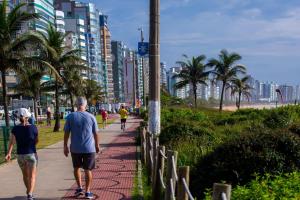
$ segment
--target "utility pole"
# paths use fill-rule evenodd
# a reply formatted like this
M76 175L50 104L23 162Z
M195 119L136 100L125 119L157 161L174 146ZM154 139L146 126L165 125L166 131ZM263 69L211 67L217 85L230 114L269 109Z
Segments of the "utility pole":
M160 0L150 0L150 29L149 40L150 44L149 61L149 115L149 132L156 136L160 134Z
M145 81L146 83L146 78L144 62L144 56L141 56L142 74L143 72L142 76L143 80L143 105L145 110L147 109L146 100L146 86ZM140 30L141 34L141 41L143 44L144 40L143 28L142 27L137 30Z

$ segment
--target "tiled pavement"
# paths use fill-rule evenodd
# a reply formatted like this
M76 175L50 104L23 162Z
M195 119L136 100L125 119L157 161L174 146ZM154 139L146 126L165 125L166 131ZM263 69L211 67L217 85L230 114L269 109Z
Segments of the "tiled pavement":
M101 145L104 149L101 154L98 154L97 161L97 169L93 171L94 179L92 190L95 195L95 199L108 200L131 199L131 195L136 164L135 156L136 150L134 142L135 130L139 123L138 119L129 118L126 133L122 133L120 129L120 124L118 120L109 126L104 130L100 129L100 141ZM74 191L72 188L76 187L73 176L71 162L70 158L65 158L62 153L62 142L61 142L38 151L39 157L39 162L37 182L35 193L38 200L71 199L75 199L72 195ZM24 192L25 188L23 185L20 171L15 160L11 163L0 166L0 183L1 187L0 196L0 200L5 199L24 199Z
M96 168L93 172L93 183L91 189L95 196L95 199L112 200L124 200L131 199L131 195L133 187L133 183L136 170L136 157L135 134L135 129L137 128L139 120L133 119L129 119L127 125L128 127L126 131L117 137L114 141L104 146L107 147L103 150L101 154L97 157ZM67 200L70 199L74 199L73 194L77 184L74 184L71 190L67 193L63 199Z

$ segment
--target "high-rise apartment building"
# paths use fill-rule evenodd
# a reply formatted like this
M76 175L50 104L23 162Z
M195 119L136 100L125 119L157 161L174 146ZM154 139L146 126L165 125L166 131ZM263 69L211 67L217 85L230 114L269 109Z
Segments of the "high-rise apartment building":
M300 85L296 85L295 88L294 95L294 99L298 101L300 100Z
M167 87L167 80L166 76L167 68L166 62L161 62L160 65L160 82L161 86Z
M79 41L79 45L83 52L85 49L85 56L83 53L82 57L86 57L88 63L90 68L87 73L88 78L96 81L100 84L103 83L103 73L101 59L101 47L100 36L99 15L99 11L94 4L90 3L83 3L71 0L55 0L55 8L64 12L65 20L65 26L66 32L73 32L77 34Z
M296 99L293 98L293 94L294 90L293 86L284 85L280 85L279 88L279 89L281 92L283 100L283 103L287 103L292 102Z
M123 64L124 64L123 68L124 80L124 90L125 102L129 105L135 105L137 97L136 99L136 64L137 66L136 60L136 56L135 51L126 48L124 52L124 60Z
M56 30L64 34L65 34L65 25L64 16L64 12L57 10L55 12L55 24Z
M124 72L123 68L125 59L125 45L120 41L113 41L111 42L112 50L112 55L113 79L114 85L113 83L114 89L114 94L116 101L120 102L124 102L125 101L124 90Z
M106 95L107 101L111 102L115 101L114 94L113 70L112 61L111 37L111 34L109 30L107 21L108 17L107 15L101 15L99 16L100 28L100 32L101 40L100 38L101 44L101 51L102 61L103 71L104 91Z
M47 30L49 26L50 25L54 26L55 24L55 13L53 5L53 0L25 0L17 0L10 2L15 5L19 3L28 3L26 7L24 8L27 12L32 13L36 13L40 14L40 18L26 23L22 28L21 32L25 32L29 30L34 30L42 32L42 33L47 34Z
M180 78L173 77L178 74L179 74L182 69L182 67L173 67L168 70L166 75L167 83L167 88L169 92L171 95L179 98L184 99L188 97L189 97L190 87L190 85L189 84L184 87L180 89L177 89L173 86L180 81Z

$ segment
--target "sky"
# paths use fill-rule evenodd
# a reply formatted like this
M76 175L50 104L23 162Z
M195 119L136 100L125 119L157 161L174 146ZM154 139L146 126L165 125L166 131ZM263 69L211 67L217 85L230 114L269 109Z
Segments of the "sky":
M161 61L165 61L168 67L176 66L176 61L183 60L182 54L186 54L190 57L204 54L208 59L213 58L217 58L221 49L226 49L230 52L238 52L243 58L239 63L247 66L248 73L256 79L263 81L274 81L280 84L300 84L300 0L161 0ZM149 14L149 0L90 0L90 2L95 3L101 12L109 16L108 21L113 40L119 40L124 42L129 48L137 48L137 44L140 39L140 35L138 28L142 26L145 31L145 38L148 39Z

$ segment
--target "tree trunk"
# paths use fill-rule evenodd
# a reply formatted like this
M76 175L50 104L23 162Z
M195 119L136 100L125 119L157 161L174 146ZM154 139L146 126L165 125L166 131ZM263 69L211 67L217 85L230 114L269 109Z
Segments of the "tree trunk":
M238 111L240 109L241 101L241 92L239 92L238 105Z
M6 127L9 127L10 126L9 121L9 114L8 110L7 97L6 79L6 70L2 70L4 71L1 71L2 75L2 81L3 97L3 105L4 109L5 121Z
M221 97L220 102L219 111L222 112L223 106L223 100L225 88L225 81L223 81L222 89L221 93Z
M194 98L195 108L197 108L197 87L195 84L193 87Z
M35 121L38 122L38 114L37 103L37 99L38 99L37 95L34 95L33 101L34 99L34 105L33 103L34 107L34 113Z
M74 107L73 96L71 92L69 93L70 97L71 107L71 112L74 112L75 111Z
M60 120L59 105L59 96L58 85L58 81L56 77L55 84L55 124L53 132L58 132L60 129Z

